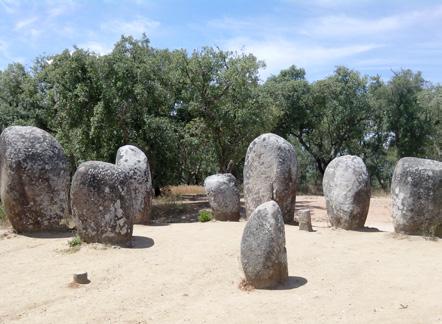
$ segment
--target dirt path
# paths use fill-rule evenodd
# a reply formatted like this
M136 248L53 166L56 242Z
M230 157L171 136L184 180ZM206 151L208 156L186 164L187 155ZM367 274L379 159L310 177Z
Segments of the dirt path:
M0 287L0 323L263 323L442 323L442 240L430 241L420 237L398 236L388 232L356 232L331 229L325 226L323 201L303 196L298 199L299 205L315 206L314 233L300 232L296 226L286 226L286 233L290 280L287 285L277 290L258 290L246 292L237 289L242 275L239 260L239 245L245 222L233 223L214 222L173 224L161 226L134 226L135 248L129 249L87 245L74 254L66 251L69 237L30 237L8 234L7 230L0 230L0 262L1 266ZM383 213L388 207L374 199L368 225L389 225L389 217ZM88 271L92 283L78 288L68 287L73 272Z

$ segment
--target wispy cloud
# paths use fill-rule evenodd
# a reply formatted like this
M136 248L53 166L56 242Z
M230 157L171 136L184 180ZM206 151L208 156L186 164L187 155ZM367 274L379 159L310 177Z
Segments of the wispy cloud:
M33 25L38 19L39 18L35 16L33 17L27 18L20 20L18 20L15 24L14 30L20 30L25 29Z
M99 55L104 55L109 53L112 51L112 47L107 44L95 41L89 41L84 43L78 44L78 47L83 49L87 49Z
M267 66L266 70L262 72L261 77L265 78L271 74L276 74L282 69L294 64L305 67L311 67L315 65L320 65L329 64L350 56L370 51L381 46L378 44L357 44L346 46L332 46L328 47L319 45L310 45L295 42L282 38L277 39L255 40L244 38L235 38L227 41L224 45L227 49L235 51L252 52L257 58L265 61Z
M301 33L307 35L325 37L336 36L345 37L350 36L379 35L379 33L386 33L423 24L427 24L433 21L442 19L442 5L393 15L370 19L359 18L346 15L329 15L316 18L308 21L302 29Z
M139 17L132 20L112 20L101 24L99 28L103 31L114 33L120 35L131 35L138 36L145 32L150 34L160 26L160 22L143 17Z

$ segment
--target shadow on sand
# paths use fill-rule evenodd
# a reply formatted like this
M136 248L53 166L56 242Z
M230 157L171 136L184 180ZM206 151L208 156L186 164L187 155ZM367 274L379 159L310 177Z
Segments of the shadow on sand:
M50 239L65 238L69 238L74 236L74 233L71 231L53 231L51 232L37 232L23 233L19 233L17 234L32 238Z
M307 279L303 277L293 276L289 276L287 281L283 284L280 285L275 288L275 290L286 290L295 289L307 284L308 280Z
M153 246L155 244L153 239L148 237L140 236L133 236L132 239L132 244L131 248L134 249L140 249L149 248Z

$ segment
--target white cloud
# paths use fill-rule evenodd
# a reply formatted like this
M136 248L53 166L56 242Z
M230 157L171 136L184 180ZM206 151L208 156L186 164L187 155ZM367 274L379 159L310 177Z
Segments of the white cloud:
M38 19L38 17L34 16L35 17L25 18L27 19L18 20L15 24L14 30L20 30L25 29L33 25Z
M103 43L102 43L95 41L87 41L89 42L82 43L78 45L78 47L83 49L87 49L99 55L104 55L109 53L112 51L112 47L109 46Z
M442 5L434 7L418 10L372 19L367 19L352 17L345 15L338 15L324 16L310 20L302 29L300 33L310 36L328 37L333 36L363 36L367 35L380 36L384 33L401 30L410 27L428 23L442 19Z
M271 74L276 74L282 69L294 64L306 68L316 65L329 64L357 54L370 51L381 46L377 44L356 44L345 46L326 47L326 46L306 44L294 42L284 38L275 39L275 38L260 41L246 38L235 38L225 42L224 47L230 50L239 51L252 52L257 58L266 61L267 69L260 74L263 79Z
M151 34L152 32L160 26L160 22L146 18L138 17L139 18L130 21L116 20L109 21L101 24L100 28L102 31L111 32L116 34L123 35L139 36L143 33Z

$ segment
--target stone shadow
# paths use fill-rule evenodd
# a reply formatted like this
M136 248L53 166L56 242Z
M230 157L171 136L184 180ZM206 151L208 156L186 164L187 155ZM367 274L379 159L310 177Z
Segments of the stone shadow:
M74 232L70 231L44 231L42 232L35 232L17 233L17 235L20 235L32 238L47 239L67 238L74 237Z
M141 249L148 248L152 247L155 243L153 239L148 237L140 236L133 236L132 239L132 243L130 248L135 249Z
M289 276L287 281L283 284L278 285L275 289L276 290L286 290L295 289L307 284L308 280L306 278L297 276Z

